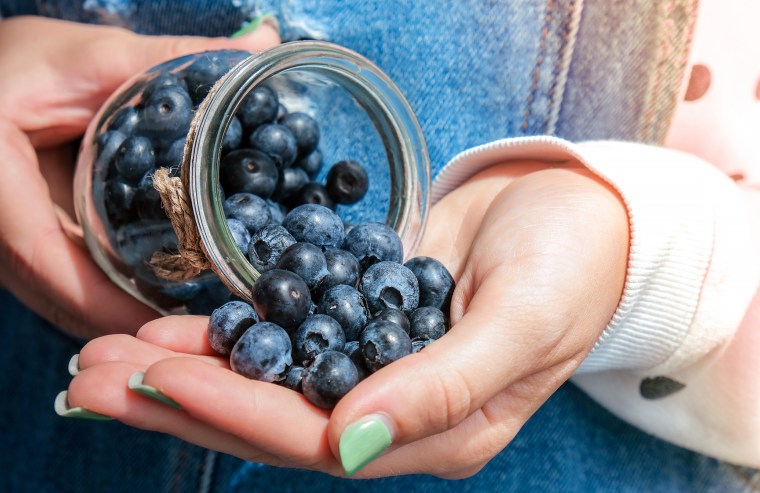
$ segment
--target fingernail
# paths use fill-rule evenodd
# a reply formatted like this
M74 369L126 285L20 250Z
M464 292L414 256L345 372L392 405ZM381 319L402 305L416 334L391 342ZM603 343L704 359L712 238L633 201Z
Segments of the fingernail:
M181 405L161 392L157 389L149 385L143 383L144 376L144 372L136 372L129 377L128 384L128 388L142 395L153 399L176 409L182 409Z
M245 24L238 30L231 35L230 38L235 38L244 36L254 31L259 27L264 24L268 25L279 33L279 24L275 16L271 13L265 13L257 16Z
M72 356L68 364L68 371L71 376L75 376L80 372L79 361L79 354L77 353Z
M379 414L372 414L364 417L347 427L340 436L339 449L342 466L346 475L351 476L376 458L391 445L392 441L391 425L387 416Z
M109 416L91 411L82 407L70 407L68 401L68 391L61 391L57 396L54 403L54 411L60 416L70 418L88 419L89 420L106 421L113 420L113 418Z

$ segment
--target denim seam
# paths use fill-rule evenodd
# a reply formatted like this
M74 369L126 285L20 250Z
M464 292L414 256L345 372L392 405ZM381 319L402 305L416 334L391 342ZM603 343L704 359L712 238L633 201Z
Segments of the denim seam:
M216 462L217 454L214 450L206 450L204 460L202 465L200 483L198 493L209 493L211 490L212 480Z
M554 8L554 0L548 0L546 6L546 11L544 15L544 24L541 31L541 38L538 53L532 74L532 80L530 86L530 91L528 95L521 125L521 129L525 132L528 128L529 123L528 120L531 115L531 106L538 92L538 82L540 75L540 70L546 51L546 43L548 36Z
M665 138L677 104L678 96L688 60L689 49L693 35L698 4L698 0L672 0L657 7L661 10L657 27L658 39L655 48L655 56L649 71L654 76L650 79L640 131L640 137L643 142L662 143ZM678 25L676 16L688 12L688 22L684 25Z
M572 0L570 7L570 13L566 20L563 31L565 42L556 62L556 74L555 83L552 89L550 103L550 111L547 123L547 134L554 135L556 131L556 127L567 81L572 58L583 9L583 0Z

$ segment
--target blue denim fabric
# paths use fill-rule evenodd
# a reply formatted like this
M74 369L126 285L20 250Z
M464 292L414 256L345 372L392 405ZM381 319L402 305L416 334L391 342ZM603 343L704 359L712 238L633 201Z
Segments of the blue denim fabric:
M456 152L503 137L549 133L572 139L610 138L657 142L669 116L667 83L674 74L652 81L652 60L662 62L657 34L663 25L656 3L600 0L580 0L516 0L507 2L368 0L354 3L322 1L104 0L67 1L63 0L0 0L0 14L4 17L29 13L87 22L121 25L142 33L226 35L260 12L276 13L285 39L314 38L339 43L363 54L386 71L406 95L419 118L429 146L433 172L437 172ZM758 488L760 480L755 472L741 469L684 450L647 435L613 417L569 383L560 388L524 427L511 444L475 477L453 482L420 476L365 481L341 480L319 474L250 464L223 454L213 453L166 436L139 431L114 423L81 422L57 417L51 407L56 393L67 386L66 363L82 345L38 318L6 292L0 291L0 333L5 335L0 351L0 387L5 397L0 416L0 492L129 492L342 491L595 491L730 492Z
M95 422L61 418L53 413L52 403L57 393L68 386L67 361L82 345L30 312L6 291L0 290L0 333L5 335L0 353L0 388L4 396L0 412L0 491L11 493L52 493L217 492L368 492L507 492L518 491L549 492L708 492L725 493L749 491L751 482L760 487L759 476L685 450L645 434L615 418L571 384L565 384L536 413L508 447L475 476L455 482L419 475L363 481L339 479L319 473L269 467L245 462L230 456L214 453L161 434L132 429L117 422Z

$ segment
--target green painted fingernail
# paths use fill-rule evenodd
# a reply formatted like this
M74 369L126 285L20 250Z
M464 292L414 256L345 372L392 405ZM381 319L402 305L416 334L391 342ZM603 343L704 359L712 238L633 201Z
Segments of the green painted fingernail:
M72 356L68 364L68 371L71 376L75 376L80 372L79 361L79 354L77 353Z
M392 435L387 422L388 418L382 415L376 414L367 416L348 426L342 433L339 444L339 449L342 466L347 476L352 475L376 458L392 444Z
M68 391L61 391L57 396L54 403L55 412L60 416L65 417L101 421L109 421L114 419L109 416L91 411L82 407L70 407L68 400Z
M245 24L238 30L233 33L229 38L235 38L243 36L254 31L263 24L267 24L279 32L279 24L275 16L271 13L264 13L257 16Z
M182 409L181 405L161 392L157 389L149 385L143 383L144 376L144 372L136 372L129 377L128 384L128 388L142 395L153 399L176 409Z

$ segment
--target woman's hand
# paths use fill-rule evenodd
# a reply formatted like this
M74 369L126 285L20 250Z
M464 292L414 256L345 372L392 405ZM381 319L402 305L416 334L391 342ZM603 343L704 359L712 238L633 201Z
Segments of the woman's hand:
M120 28L87 25L33 17L21 17L0 21L0 145L3 161L0 171L0 284L54 324L75 335L88 338L106 333L133 332L157 314L111 283L92 260L83 244L79 228L73 221L72 179L78 138L107 97L128 78L163 61L185 54L213 49L230 48L263 50L279 43L277 32L269 26L262 26L251 34L232 40L223 38L165 37L140 36Z
M474 474L507 445L536 409L570 376L590 350L617 307L624 283L628 245L628 223L624 206L615 192L583 168L548 168L538 163L500 165L485 171L444 198L432 209L428 231L418 254L433 256L446 264L458 281L452 304L452 328L441 340L376 372L347 394L331 413L314 407L302 396L283 387L247 379L230 371L224 358L215 358L206 340L206 317L169 317L149 323L135 337L109 336L90 342L80 354L81 371L69 386L68 404L111 416L133 426L163 432L252 461L366 477L423 473L454 479ZM181 411L129 391L125 382L136 372L145 372L143 381L181 405Z

